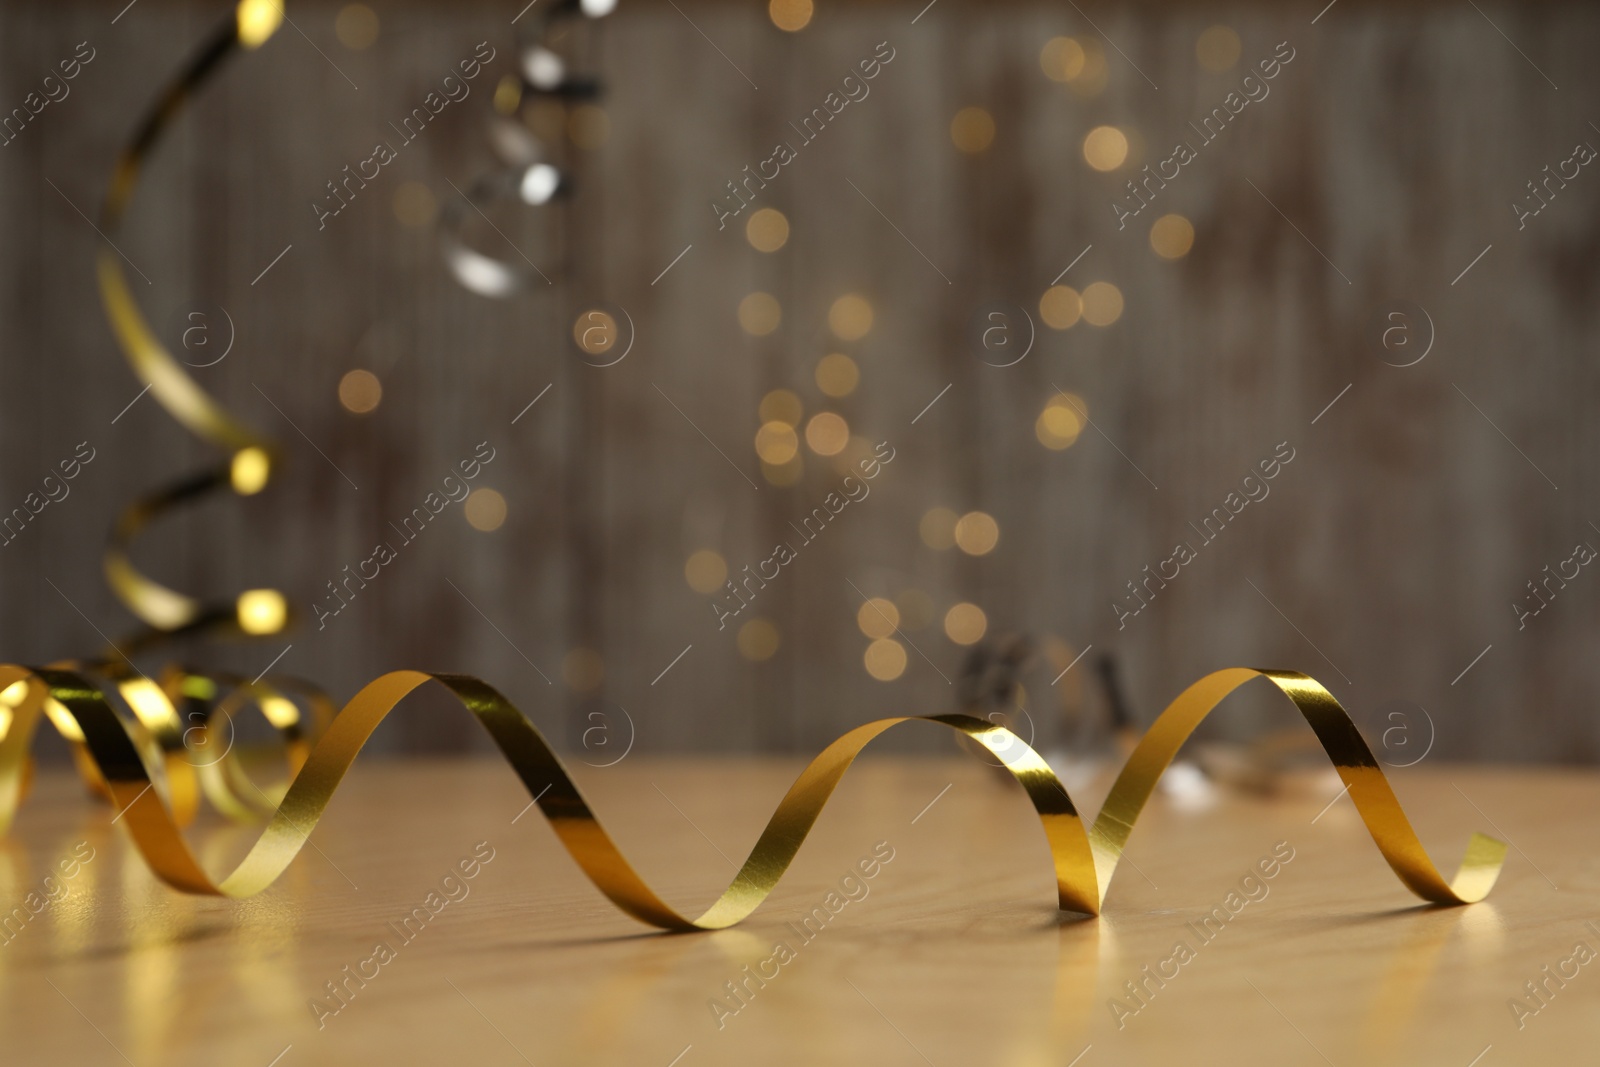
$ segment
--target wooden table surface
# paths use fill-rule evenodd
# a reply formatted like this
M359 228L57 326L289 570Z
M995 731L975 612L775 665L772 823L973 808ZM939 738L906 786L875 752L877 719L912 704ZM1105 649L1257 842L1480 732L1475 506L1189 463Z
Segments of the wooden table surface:
M0 908L56 898L0 936L0 1062L137 1065L457 1064L484 1067L524 1064L994 1064L1018 1067L1119 1064L1517 1064L1594 1062L1599 1030L1600 889L1600 774L1573 771L1422 766L1392 773L1403 802L1440 867L1452 870L1473 828L1503 836L1514 847L1487 903L1449 910L1420 906L1388 871L1345 797L1320 812L1337 791L1277 801L1227 791L1184 801L1158 796L1141 821L1098 921L1059 916L1044 838L1021 791L972 759L867 759L853 768L777 893L744 925L717 934L659 935L617 913L577 871L506 768L497 762L357 763L305 853L263 896L239 903L185 896L156 883L100 806L63 774L42 778L0 853ZM671 903L696 911L725 884L800 764L792 761L634 758L602 771L578 767L580 784L633 861ZM1205 941L1196 925L1275 849L1287 860ZM213 871L241 853L253 829L205 823L190 834ZM893 855L846 896L828 897L857 861ZM431 917L401 937L393 924L419 906ZM829 919L806 939L796 926L818 906ZM1108 782L1074 790L1092 812ZM1127 981L1145 981L1143 1004L1127 996ZM444 882L463 860L475 877ZM749 993L734 1001L725 983L743 981ZM344 1000L328 996L327 982L344 982ZM1545 981L1542 1005L1524 986Z

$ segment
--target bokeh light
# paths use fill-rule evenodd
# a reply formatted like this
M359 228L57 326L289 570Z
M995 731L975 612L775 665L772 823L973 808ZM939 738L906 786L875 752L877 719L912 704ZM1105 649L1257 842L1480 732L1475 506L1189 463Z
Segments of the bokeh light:
M736 643L741 655L753 662L763 662L770 659L776 652L780 643L779 631L774 624L764 618L753 618L742 625L737 633Z
M582 313L575 319L572 334L577 347L589 356L599 356L609 351L618 340L618 327L614 316L602 309L591 309Z
M781 320L781 308L776 298L769 293L757 291L749 294L742 299L738 307L738 317L741 327L749 334L756 336L764 336L772 333L777 329Z
M850 439L849 428L845 419L833 412L823 412L814 416L807 424L805 432L806 443L817 455L832 456L842 452Z
M507 514L507 504L503 495L494 489L481 487L471 491L464 504L465 518L470 525L481 532L491 532L501 527L505 521Z
M235 492L242 496L253 495L265 487L269 478L271 463L267 453L259 447L248 446L233 454L230 466L230 482Z
M1082 46L1074 38L1062 36L1050 39L1042 48L1040 56L1040 66L1047 77L1056 82L1068 83L1077 78L1083 73L1086 62L1086 54Z
M727 579L727 568L724 558L718 552L708 549L701 549L691 554L686 561L684 571L686 583L696 592L705 595L713 594L722 589Z
M1194 239L1194 229L1188 219L1178 214L1167 214L1158 218L1152 226L1149 238L1152 249L1161 257L1169 260L1180 258L1188 253L1192 247Z
M905 649L898 641L886 638L873 641L866 650L864 656L864 665L867 671L874 679L887 682L899 678L904 672L907 661Z
M1051 450L1062 450L1071 446L1077 439L1083 428L1082 407L1074 408L1073 404L1077 398L1071 402L1057 393L1045 406L1036 420L1035 433L1040 443Z
M981 107L969 106L957 112L950 125L950 135L954 146L965 154L977 154L986 150L992 142L995 134L995 123L989 112Z
M1123 298L1119 289L1113 284L1106 282L1095 282L1086 287L1082 295L1084 320L1095 326L1106 326L1112 324L1121 316L1123 309Z
M1083 154L1087 163L1096 170L1104 172L1114 170L1126 161L1128 153L1128 141L1122 131L1113 126L1099 126L1092 129L1085 137L1083 143Z
M926 546L938 550L946 550L956 546L955 530L960 517L953 510L943 507L935 507L925 513L919 522L919 535Z
M281 593L272 589L256 589L243 592L236 598L236 616L239 627L247 634L260 635L276 633L282 630L287 622L288 612L287 602Z
M769 16L773 24L778 28L788 32L797 32L809 24L814 12L812 0L769 0Z
M338 397L342 406L351 412L359 414L369 413L377 408L381 402L383 389L379 380L371 371L363 369L354 369L342 376L338 386Z
M863 602L857 611L857 624L862 633L867 637L877 639L887 637L896 631L900 621L898 606L892 601L886 598L876 597Z
M764 463L779 466L785 465L795 458L800 445L794 427L787 422L771 421L763 424L758 431L755 438L755 447L758 455Z
M993 517L982 511L972 511L960 517L954 528L953 534L956 545L965 553L975 556L982 556L992 551L998 543L1000 532L998 524Z
M1196 42L1196 57L1201 66L1208 71L1221 72L1233 68L1242 51L1240 39L1234 30L1224 25L1213 25L1201 33Z
M859 370L854 360L842 353L832 353L823 357L818 363L815 373L815 380L819 389L829 397L840 398L847 396L853 392L859 383Z
M758 407L758 414L762 422L783 422L793 426L798 426L802 419L803 409L800 398L792 391L785 389L778 389L768 392L762 399Z
M1068 286L1056 285L1047 290L1040 299L1039 309L1041 317L1048 327L1058 330L1065 330L1075 325L1082 315L1083 307L1082 299L1076 290Z
M961 645L972 645L983 637L987 629L987 616L977 605L967 602L960 602L951 607L945 615L944 624L945 633L950 640Z
M375 12L365 4L353 3L342 7L335 19L335 34L342 45L350 50L359 51L370 47L376 39L379 29L379 19Z
M787 243L790 230L788 220L782 212L774 208L762 208L752 214L746 225L746 238L750 245L758 251L769 253L779 250Z
M847 293L836 299L830 308L828 318L830 328L841 340L854 341L865 336L871 329L874 319L873 309L866 299L854 293Z

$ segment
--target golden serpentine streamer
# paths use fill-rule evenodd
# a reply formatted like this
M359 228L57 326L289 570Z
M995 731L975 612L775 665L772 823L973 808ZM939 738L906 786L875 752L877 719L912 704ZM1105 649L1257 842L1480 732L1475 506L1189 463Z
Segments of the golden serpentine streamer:
M191 96L236 48L256 49L275 32L284 14L277 0L244 0L163 93L115 164L99 227L105 239L97 255L97 276L102 299L110 324L133 370L152 395L185 429L229 454L224 462L137 500L116 520L104 560L105 578L122 603L150 629L124 649L142 648L168 634L220 629L260 636L281 631L288 621L287 600L275 589L247 590L231 602L209 604L167 586L137 570L130 558L131 544L147 526L165 514L200 497L229 489L244 497L264 489L275 464L275 451L270 442L237 420L199 386L155 334L132 295L120 252L113 244L146 158Z
M1010 731L986 720L959 714L883 718L850 730L815 757L789 788L730 886L697 918L688 918L660 899L622 854L537 728L499 692L473 677L404 670L381 675L352 697L308 755L257 841L236 868L219 882L198 864L157 784L159 779L99 690L74 671L0 666L0 692L17 693L14 722L0 747L0 830L14 815L28 743L45 703L54 701L82 731L88 751L136 845L157 876L180 891L239 899L261 893L280 876L303 847L354 760L380 723L403 698L430 680L446 686L488 732L579 867L614 905L637 920L668 930L715 930L732 926L751 914L777 886L843 775L868 743L895 725L912 721L942 723L995 753L1024 789L1037 812L1053 861L1061 910L1098 916L1129 835L1159 778L1193 730L1226 695L1253 678L1267 678L1299 708L1337 768L1375 844L1398 878L1416 895L1435 904L1475 903L1488 893L1503 866L1506 845L1474 832L1457 875L1448 883L1429 858L1368 746L1339 702L1315 680L1298 672L1231 668L1210 674L1190 686L1162 713L1131 754L1093 824L1086 828L1061 782L1037 752Z
M115 240L146 159L187 101L237 48L256 49L272 35L284 16L276 0L243 0L166 89L116 161L99 226L104 240L97 257L98 284L108 319L133 371L158 402L184 427L227 454L224 462L139 498L114 521L103 563L106 582L146 629L92 661L53 665L92 672L106 680L124 712L130 734L164 766L159 780L180 824L192 819L202 794L229 817L246 818L270 811L287 784L261 789L243 772L230 736L234 714L249 704L258 708L277 732L292 775L309 750L308 725L313 730L332 716L332 703L314 687L281 678L268 683L168 666L155 679L141 673L128 657L178 634L229 633L259 636L280 632L290 620L286 599L276 589L248 589L233 600L209 603L175 590L143 574L131 561L131 545L151 523L180 507L219 490L248 496L265 488L276 461L273 445L233 417L199 386L154 333L133 297ZM73 747L76 763L92 790L106 795L108 787L87 748L81 728L56 702L46 700L43 710ZM0 738L5 735L15 714L15 691L0 693ZM196 752L190 745L196 733L211 737L214 752ZM310 722L284 690L296 691L310 713ZM222 722L230 727L225 748L216 735Z
M362 746L400 700L431 679L447 687L488 731L583 872L615 905L634 918L670 931L726 929L751 914L778 884L844 773L869 741L904 721L936 722L964 734L999 756L1035 806L1052 855L1061 909L1097 915L1131 830L1163 771L1201 720L1231 691L1252 678L1267 677L1299 708L1333 761L1380 852L1403 883L1422 899L1442 905L1481 901L1497 878L1506 853L1503 843L1475 832L1456 878L1447 883L1428 857L1359 731L1332 695L1310 677L1295 672L1232 668L1197 681L1166 709L1133 752L1093 824L1086 829L1063 785L1035 750L1002 726L967 715L886 718L852 729L815 757L786 794L728 889L700 917L688 919L663 901L624 858L533 723L486 683L463 676L400 671L380 676L354 696L313 747L301 730L301 710L276 687L170 668L159 683L126 666L104 661L32 669L0 664L0 834L9 828L29 780L29 749L41 716L74 743L80 771L111 798L135 844L158 877L181 891L242 899L262 892L280 876L302 848ZM275 461L271 445L233 418L192 380L148 327L109 239L98 260L99 285L111 324L136 373L168 411L192 432L229 452L228 462L137 502L118 520L104 564L108 580L123 602L158 635L231 624L246 633L275 633L287 621L284 600L275 590L249 590L231 606L206 605L141 574L129 560L129 545L145 526L172 507L223 487L245 496L264 488ZM233 15L168 89L118 162L103 214L105 232L116 232L144 158L188 98L234 49L260 47L284 17L277 0L241 0ZM213 761L196 764L191 734L218 745L215 733L251 702L280 730L289 758L289 782L264 789L244 775L229 746ZM219 882L204 871L181 835L203 792L230 817L269 814L266 828L241 863ZM301 693L317 721L329 718L326 699L307 686ZM188 701L204 709L186 730L179 709ZM131 721L117 712L108 691L133 713ZM87 672L111 683L98 687Z

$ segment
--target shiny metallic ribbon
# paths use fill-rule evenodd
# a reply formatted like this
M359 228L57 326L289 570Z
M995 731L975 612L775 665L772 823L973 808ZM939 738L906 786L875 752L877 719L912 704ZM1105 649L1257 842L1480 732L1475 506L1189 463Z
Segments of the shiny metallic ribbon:
M207 603L166 586L137 570L131 559L131 545L148 525L168 512L214 492L230 490L241 496L257 493L266 485L276 461L275 446L231 415L193 379L152 330L132 294L120 254L113 242L134 193L141 168L165 131L188 101L236 48L259 48L275 31L284 14L276 0L243 0L166 89L116 161L99 226L104 240L97 257L98 282L105 311L132 370L162 407L190 432L228 453L225 461L135 501L116 519L104 559L104 576L118 598L148 629L121 647L125 654L155 643L168 634L221 631L259 635L281 631L287 622L287 601L275 590L249 590L232 602Z
M1481 901L1497 878L1507 852L1504 843L1474 832L1457 876L1447 882L1429 859L1371 751L1338 701L1314 679L1297 672L1232 668L1210 674L1190 686L1160 715L1130 756L1093 825L1086 828L1062 783L1035 750L1006 728L965 714L885 718L851 729L811 761L786 793L731 884L709 908L692 920L665 903L624 858L534 724L490 685L468 676L398 671L379 676L352 698L311 751L244 860L219 882L204 871L188 846L146 756L96 687L76 671L0 666L0 694L11 695L13 722L0 747L0 829L9 823L20 795L27 746L43 708L51 701L75 723L129 833L154 872L170 885L188 893L244 898L262 892L280 876L303 847L355 758L380 723L402 699L429 680L445 685L488 732L582 871L620 910L643 922L668 930L714 930L732 926L751 914L777 886L844 773L867 744L890 728L912 720L938 723L965 734L996 755L1026 791L1039 817L1053 858L1061 910L1097 915L1134 824L1166 767L1195 728L1223 698L1248 680L1264 676L1296 704L1333 762L1378 849L1399 879L1418 897L1439 905Z

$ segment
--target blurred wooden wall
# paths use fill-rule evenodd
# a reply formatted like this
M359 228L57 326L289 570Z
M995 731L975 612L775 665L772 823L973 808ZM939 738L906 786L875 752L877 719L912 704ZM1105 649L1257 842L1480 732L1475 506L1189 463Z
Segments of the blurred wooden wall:
M151 282L138 292L170 345L199 311L225 308L238 327L236 350L196 378L288 449L289 473L258 499L216 502L151 533L140 559L179 588L224 592L272 583L292 591L308 623L281 642L178 652L253 674L292 642L280 666L345 696L381 670L411 665L489 678L570 749L603 721L618 752L633 723L639 749L812 750L868 717L953 710L963 652L933 624L910 629L904 676L885 684L864 671L859 594L980 604L994 633L1027 632L1059 657L1026 673L1031 709L1048 721L1063 698L1101 714L1091 664L1114 655L1136 712L1147 717L1204 671L1239 664L1300 668L1324 681L1377 737L1396 699L1427 708L1446 758L1594 760L1600 751L1594 692L1600 577L1585 570L1521 631L1511 604L1582 539L1596 544L1596 277L1600 174L1587 167L1519 232L1509 203L1595 129L1600 15L1585 4L1369 5L1215 5L891 4L824 1L801 33L775 30L761 4L623 3L593 43L609 130L598 148L559 147L577 192L562 212L503 209L495 223L556 282L503 302L466 293L443 268L433 228L400 225L391 202L402 182L422 182L443 204L496 164L484 131L494 84L515 62L516 3L375 3L381 36L362 52L339 45L332 4L290 3L294 25L227 68L147 172L122 249ZM117 506L208 458L147 396L111 424L139 390L113 345L93 288L94 217L113 157L161 83L210 29L226 5L143 0L112 22L118 3L10 4L0 11L0 93L9 109L84 40L96 58L0 155L3 333L0 504L9 509L85 439L97 458L0 556L0 658L34 663L91 651L130 625L99 577L99 552ZM783 387L895 450L895 460L749 608L778 628L777 655L749 663L683 571L697 549L753 566L842 480L833 464L808 453L797 485L769 485L752 448L762 396ZM454 505L320 633L309 605L483 440L497 451L479 481L507 497L506 525L480 534ZM776 254L751 250L739 219L720 232L709 204L883 41L895 59L759 197L788 216L792 236ZM1108 206L1132 170L1157 160L1283 41L1296 58L1125 231ZM498 58L322 232L309 204L483 40ZM1295 460L1123 630L1111 604L1285 440ZM1037 321L1040 296L1071 262L1062 284L1114 283L1126 301L1118 322L1054 332ZM417 750L483 746L463 714L425 698L377 746ZM999 547L980 559L924 546L918 521L938 506L995 516ZM624 362L599 370L578 359L571 324L597 304L625 310L637 334ZM1099 45L1108 62L1103 90L1083 95L1041 73L1040 48L1061 34ZM1424 307L1438 336L1426 360L1387 367L1373 336L1399 298ZM1021 364L988 367L972 326L996 305L1028 309L1039 336ZM1084 397L1095 425L1063 452L1040 447L1034 421L1059 387ZM1082 139L1101 123L1130 133L1130 164L1108 175L1085 166ZM843 343L828 332L828 307L846 291L864 295L876 315L866 337ZM1197 35L1221 22L1243 40L1239 66L1213 74L1196 65ZM1168 211L1193 221L1194 250L1172 263L1151 253L1149 222ZM812 380L817 359L837 350L862 368L855 394L830 402ZM994 143L971 157L951 146L951 118L970 105L994 115ZM357 366L378 374L385 398L367 417L340 408L336 383ZM762 339L740 330L739 300L757 289L778 297L783 323ZM602 690L575 694L562 665L576 646L603 657ZM1220 733L1247 734L1285 714L1259 696L1225 718ZM1054 688L1061 660L1094 649ZM480 226L476 246L513 255Z

